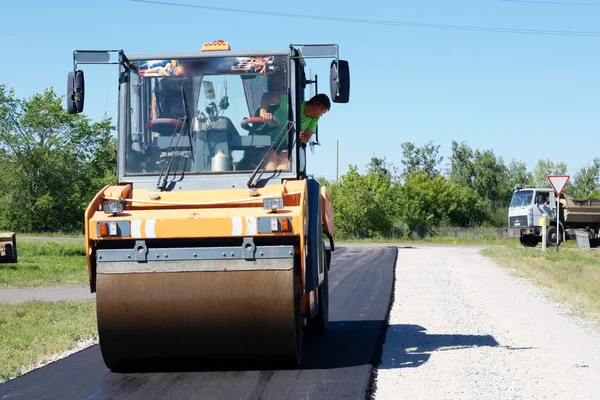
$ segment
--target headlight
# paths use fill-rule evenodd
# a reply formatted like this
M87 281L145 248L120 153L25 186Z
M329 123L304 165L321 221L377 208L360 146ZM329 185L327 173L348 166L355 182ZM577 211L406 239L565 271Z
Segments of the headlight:
M265 198L263 201L263 209L268 210L274 210L281 209L284 207L283 198L279 197L281 198Z
M118 213L123 212L124 209L123 202L119 201L106 201L105 203L104 201L102 206L103 210L106 214L114 214Z

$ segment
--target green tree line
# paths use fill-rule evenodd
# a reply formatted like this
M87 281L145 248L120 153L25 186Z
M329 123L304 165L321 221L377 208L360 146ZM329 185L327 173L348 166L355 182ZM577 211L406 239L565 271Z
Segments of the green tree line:
M508 207L514 187L520 183L548 187L546 176L550 174L565 174L566 164L540 158L533 171L528 171L524 163L514 160L507 164L491 150L474 150L464 143L452 142L452 153L444 168L444 158L439 155L440 146L430 142L420 147L411 142L401 144L402 156L400 169L383 158L373 157L362 174L356 165L350 165L347 173L336 182L318 179L329 186L334 204L337 231L341 236L370 237L385 235L405 236L415 232L428 232L440 227L505 227ZM13 89L0 83L0 230L22 232L82 232L84 211L93 197L104 185L116 183L116 162L117 146L110 118L95 122L83 114L68 115L62 104L62 99L52 88L22 99L16 97ZM600 198L600 157L575 174L566 191L578 199Z
M357 165L350 165L347 173L337 182L319 178L320 182L328 186L334 205L337 232L342 237L353 237L368 238L383 236L407 237L416 232L421 236L431 234L436 228L451 227L506 227L508 209L515 187L521 184L531 186L550 187L547 175L566 175L567 164L546 159L539 159L533 171L528 171L526 164L516 160L506 163L491 150L472 149L465 143L452 142L450 158L443 169L444 158L439 155L440 146L430 142L420 147L411 142L401 144L402 154L400 170L385 159L373 157L367 165L364 173L359 173ZM600 198L600 157L578 170L566 187L565 192L578 199Z
M0 229L21 232L82 232L84 223L83 218L84 212L94 195L105 185L116 181L116 142L111 133L114 129L109 118L95 123L85 115L69 115L62 105L62 99L51 88L23 99L16 98L14 90L6 85L0 85Z

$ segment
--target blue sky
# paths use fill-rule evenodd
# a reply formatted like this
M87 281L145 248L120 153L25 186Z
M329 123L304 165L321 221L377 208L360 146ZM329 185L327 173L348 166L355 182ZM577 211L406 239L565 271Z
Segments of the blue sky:
M600 76L599 37L572 37L432 29L287 18L176 7L119 0L91 2L21 0L4 3L2 13L0 81L13 87L19 97L26 97L50 87L65 95L67 73L72 67L72 51L76 49L123 49L129 53L197 51L206 42L221 39L229 41L234 49L287 47L291 43L336 43L340 45L340 56L351 63L351 99L349 104L335 104L319 125L322 144L315 155L308 153L308 172L333 179L336 173L336 140L340 141L339 176L346 172L349 164L356 164L363 171L371 156L384 157L400 167L402 142L410 141L421 147L430 140L440 145L445 164L449 160L451 140L464 141L474 149L492 149L508 163L513 158L524 161L532 170L540 157L565 162L570 175L600 154ZM338 0L287 2L233 0L218 6L279 12L435 24L596 32L600 7L507 2L498 0L449 1L415 0L352 2ZM84 66L86 77L86 113L96 120L107 114L116 117L116 66ZM328 75L328 63L312 61L313 71L320 75L322 92ZM177 0L181 3L209 6L210 2L195 0Z

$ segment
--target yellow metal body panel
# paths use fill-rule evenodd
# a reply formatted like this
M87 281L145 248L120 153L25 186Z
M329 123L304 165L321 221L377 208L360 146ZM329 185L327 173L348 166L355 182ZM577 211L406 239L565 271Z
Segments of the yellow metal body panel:
M161 192L142 189L132 189L130 185L114 186L107 186L100 191L88 206L85 217L86 251L90 283L92 283L95 265L93 250L99 241L159 238L165 239L176 238L226 238L237 237L294 236L298 238L299 244L295 251L300 255L303 282L305 282L305 274L307 251L305 238L308 231L307 185L305 180L298 181L286 181L279 185L270 185L251 194L248 188L221 190L206 190ZM131 221L131 235L124 237L99 237L97 221ZM258 233L258 217L291 217L291 232L276 232ZM123 212L113 216L102 211L102 202L108 200L122 200L125 204ZM264 197L284 197L284 209L274 213L262 208Z
M104 191L104 196L106 197L118 199L123 199L128 197L131 191L131 185L127 184L129 185L121 186L110 186L105 190Z
M103 199L104 193L111 186L107 185L97 193L88 206L85 212L85 219L84 224L86 239L85 245L86 251L86 257L88 265L88 275L90 282L92 286L92 292L95 291L92 283L94 276L93 277L94 272L93 269L95 265L95 261L93 258L93 248L94 242L91 238L90 227L90 221L92 217L100 208Z
M89 239L112 240L136 238L142 239L155 238L167 239L172 238L203 238L226 237L265 236L300 235L302 230L300 206L289 207L274 214L257 207L211 208L165 209L129 210L115 217L106 214L102 211L96 212L90 219L93 227L89 233ZM117 221L120 220L131 221L131 235L126 237L108 237L100 238L96 222L103 221ZM291 232L258 233L258 217L291 217Z
M284 196L284 205L298 204L299 198L305 186L295 182L286 182L280 185L272 185L266 188L258 189L255 195L250 195L250 191L246 188L242 189L216 190L180 191L169 192L151 191L144 189L138 189L129 191L113 186L103 189L104 200L114 200L123 199L127 200L126 209L133 209L140 208L144 209L153 208L180 207L192 206L205 208L228 207L244 207L253 206L262 208L264 197L279 197ZM128 193L128 196L121 196L120 193ZM108 195L107 193L115 194L115 196Z

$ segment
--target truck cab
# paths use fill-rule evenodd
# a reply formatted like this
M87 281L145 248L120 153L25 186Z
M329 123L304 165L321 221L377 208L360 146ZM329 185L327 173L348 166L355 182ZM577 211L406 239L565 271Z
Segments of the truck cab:
M556 221L556 197L553 188L534 188L524 187L518 188L514 191L508 213L508 229L510 237L519 237L523 245L536 246L541 240L541 235L542 227L539 220L545 215L549 221Z

